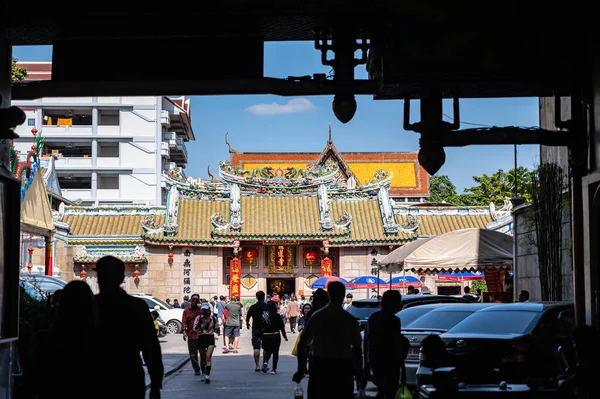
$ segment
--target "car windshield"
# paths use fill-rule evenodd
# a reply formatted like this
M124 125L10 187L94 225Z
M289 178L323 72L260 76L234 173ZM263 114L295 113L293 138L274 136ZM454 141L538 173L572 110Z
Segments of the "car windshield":
M415 306L402 310L395 315L400 318L402 329L410 325L415 321L427 313L435 309L435 308L431 307L421 306Z
M155 297L153 297L153 300L159 303L163 306L168 309L172 309L173 307L165 302Z
M464 311L438 311L427 313L413 322L408 328L412 329L447 330L474 313L476 310L466 310Z
M540 312L522 311L483 311L475 313L461 321L452 328L448 330L448 333L462 333L485 334L523 334L529 332L541 316Z
M351 306L347 310L351 315L360 320L366 320L373 313L379 309L379 303L374 301L372 302L353 302Z
M23 280L20 280L19 283L21 287L29 297L33 299L38 301L42 301L46 299L43 293L39 291L39 290L29 283Z

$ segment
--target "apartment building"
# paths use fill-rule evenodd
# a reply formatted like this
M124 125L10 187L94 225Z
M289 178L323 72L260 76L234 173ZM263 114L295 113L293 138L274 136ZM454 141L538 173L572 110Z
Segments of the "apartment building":
M45 137L44 156L54 156L57 175L63 197L82 205L138 204L151 205L162 205L166 199L161 186L161 172L174 166L185 168L188 161L186 143L195 139L191 123L190 100L183 98L156 97L99 97L45 98L29 101L13 101L14 105L21 107L27 114L27 121L15 130L22 137L15 141L15 148L22 153L28 151L34 140L31 129L35 127ZM28 72L28 80L45 80L51 78L51 62L19 62Z

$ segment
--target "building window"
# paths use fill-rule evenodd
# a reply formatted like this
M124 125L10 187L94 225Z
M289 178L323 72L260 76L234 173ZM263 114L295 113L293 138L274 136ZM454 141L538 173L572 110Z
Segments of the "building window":
M98 109L98 124L102 126L119 126L120 122L120 113L118 109Z
M35 126L35 118L28 118L28 126Z
M119 143L103 143L99 145L98 152L98 156L101 157L119 157Z
M119 189L119 176L117 175L106 175L104 176L99 176L98 179L98 189Z

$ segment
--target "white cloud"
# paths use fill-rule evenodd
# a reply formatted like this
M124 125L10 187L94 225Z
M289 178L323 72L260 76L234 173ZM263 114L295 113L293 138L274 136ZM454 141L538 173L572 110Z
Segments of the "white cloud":
M312 102L306 98L296 98L288 101L284 104L273 103L269 104L256 104L246 108L246 111L258 116L264 116L290 113L305 112L310 111L316 108Z

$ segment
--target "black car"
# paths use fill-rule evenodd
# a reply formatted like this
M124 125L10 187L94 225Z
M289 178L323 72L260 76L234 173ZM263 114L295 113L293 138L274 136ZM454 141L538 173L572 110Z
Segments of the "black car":
M415 311L423 309L425 312L421 311L422 316L414 318L410 323L402 324L402 333L408 340L410 345L407 357L405 361L407 373L407 384L411 386L420 386L424 382L418 381L417 370L420 365L420 352L421 342L428 336L432 334L442 334L467 317L480 310L492 306L497 306L500 304L492 303L474 303L460 304L448 303L446 304L426 305L405 309L398 313L402 320L407 319L414 316Z
M446 345L449 366L457 367L460 380L467 383L492 383L502 380L511 383L523 383L528 378L551 378L556 376L557 370L556 352L559 346L569 348L574 327L574 304L569 302L526 302L524 303L500 304L483 309L466 318L440 336Z
M370 315L379 309L380 301L375 298L354 300L347 310L348 312L358 320L362 332ZM472 303L465 298L443 295L406 295L402 297L402 307L403 309L409 306L415 306L424 304L447 303Z

